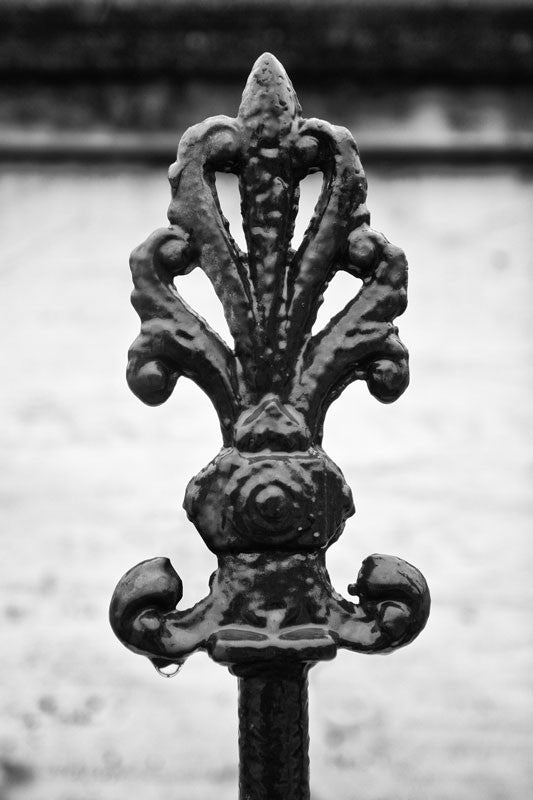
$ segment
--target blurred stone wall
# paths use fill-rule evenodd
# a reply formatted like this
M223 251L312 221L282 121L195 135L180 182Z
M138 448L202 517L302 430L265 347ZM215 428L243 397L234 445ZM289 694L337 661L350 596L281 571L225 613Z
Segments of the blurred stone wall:
M405 123L421 106L440 107L447 118L439 145L453 138L456 156L461 147L472 160L479 142L501 159L502 141L507 153L532 160L533 0L320 0L60 0L4 0L0 4L0 158L85 158L166 163L173 138L205 113L223 113L236 105L251 65L263 51L272 51L284 64L306 104L309 97L317 113L333 114L343 124L356 118L368 160L397 152L398 132L412 131ZM424 152L418 129L408 157ZM483 143L479 128L488 124L493 140ZM427 145L434 159L436 149L430 124ZM410 135L398 137L405 151Z

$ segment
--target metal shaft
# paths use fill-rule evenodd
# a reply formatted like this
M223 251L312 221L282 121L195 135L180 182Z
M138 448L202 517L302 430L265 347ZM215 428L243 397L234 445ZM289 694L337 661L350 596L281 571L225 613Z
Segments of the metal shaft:
M283 664L257 667L248 674L239 674L239 708L240 800L309 800L309 772L308 695L307 664Z

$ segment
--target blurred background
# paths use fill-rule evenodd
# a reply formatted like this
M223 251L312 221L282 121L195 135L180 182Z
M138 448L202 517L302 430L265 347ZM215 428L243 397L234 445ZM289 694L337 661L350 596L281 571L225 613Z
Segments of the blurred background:
M174 681L160 679L147 661L121 648L107 624L107 606L118 578L144 558L167 554L184 580L184 606L204 597L215 561L180 508L186 484L217 452L221 438L211 404L191 382L181 379L172 398L160 409L145 408L127 389L124 375L127 348L139 329L130 301L129 251L164 223L169 196L166 172L183 129L209 115L236 113L248 72L261 51L270 50L285 64L307 115L348 126L357 139L367 171L373 226L405 249L410 263L410 306L400 321L400 334L411 351L412 385L394 406L380 406L360 383L350 386L328 413L324 447L342 469L354 492L357 513L327 557L333 581L340 593L355 578L362 559L373 552L395 553L420 567L432 590L433 610L427 629L413 645L385 659L344 653L310 673L312 800L521 800L533 794L531 757L533 699L531 493L533 214L533 3L528 0L392 0L356 1L178 0L1 0L0 5L0 277L3 301L0 325L2 479L0 486L3 554L0 575L0 800L199 800L237 797L237 681L202 654L191 658ZM180 293L227 339L228 331L209 282L195 271L180 282ZM243 245L236 184L226 175L216 183L235 238ZM354 284L338 275L328 290L317 329L352 296ZM295 238L301 239L321 186L315 175L304 182Z

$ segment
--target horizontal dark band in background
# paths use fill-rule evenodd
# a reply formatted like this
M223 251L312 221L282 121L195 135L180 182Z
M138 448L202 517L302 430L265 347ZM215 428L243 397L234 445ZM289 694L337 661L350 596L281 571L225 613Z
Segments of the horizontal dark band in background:
M295 79L303 75L321 77L345 75L360 81L369 80L461 82L526 82L533 78L533 4L514 0L489 0L473 2L450 2L376 0L363 2L300 0L235 0L228 2L181 0L115 0L111 2L54 0L50 2L38 1L4 0L0 7L0 74L6 78L37 77L60 81L64 75L109 78L129 78L157 76L196 77L215 75L242 79L258 55L265 50L274 52Z

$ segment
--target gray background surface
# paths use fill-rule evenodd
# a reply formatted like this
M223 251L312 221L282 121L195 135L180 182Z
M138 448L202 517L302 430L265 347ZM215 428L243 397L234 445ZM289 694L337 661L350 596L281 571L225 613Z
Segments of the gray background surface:
M214 456L220 442L215 413L197 387L181 379L170 402L155 410L143 406L128 391L124 377L126 349L139 330L129 302L128 252L155 228L164 225L168 194L164 169L7 167L0 180L1 340L2 561L0 592L2 627L0 709L1 800L130 800L232 798L236 796L236 680L202 655L191 658L173 682L159 678L147 661L121 648L106 623L107 604L119 575L143 558L168 554L185 582L184 605L203 597L215 561L179 508L187 481ZM517 169L426 169L418 172L370 170L369 202L374 226L405 249L411 266L410 305L399 326L412 358L412 385L396 405L381 406L358 384L349 388L328 414L324 446L342 468L354 492L358 512L328 556L333 582L341 593L354 580L362 558L375 551L400 555L423 570L433 593L433 611L426 632L408 649L386 658L345 654L311 672L311 754L313 799L418 800L522 800L533 793L530 761L532 700L531 549L532 232L533 198L531 176ZM179 283L185 298L225 335L215 294L195 272ZM357 281L338 277L331 285L322 323L351 297ZM238 237L238 206L229 180L219 182L223 206ZM306 181L297 235L301 236L319 185Z

